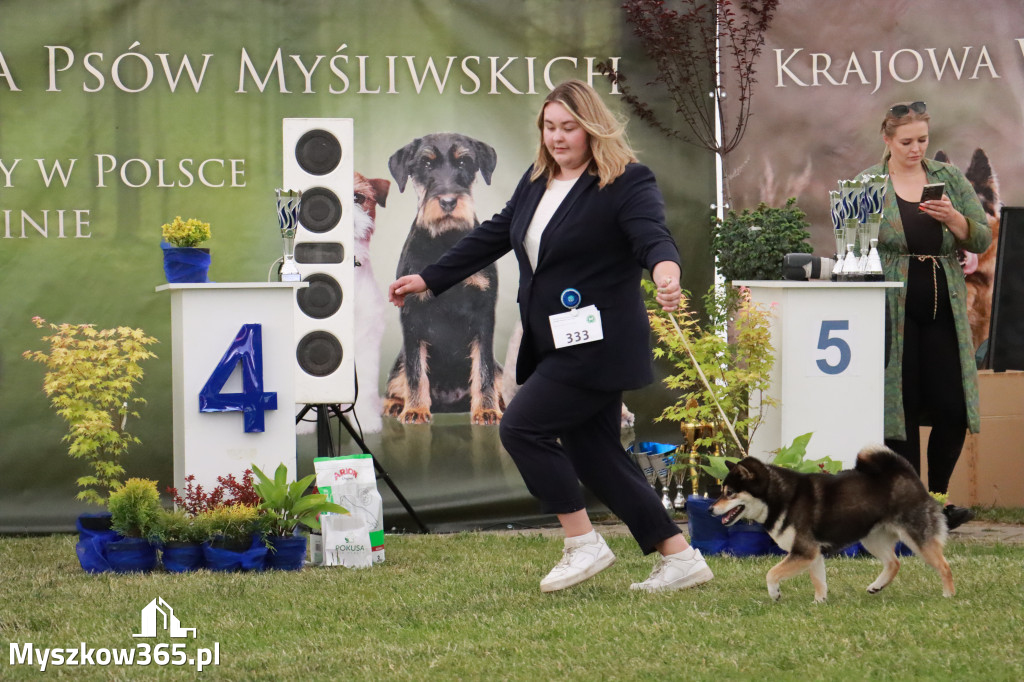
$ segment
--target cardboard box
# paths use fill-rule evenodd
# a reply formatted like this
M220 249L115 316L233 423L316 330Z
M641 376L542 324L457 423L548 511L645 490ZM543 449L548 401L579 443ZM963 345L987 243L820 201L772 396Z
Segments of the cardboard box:
M949 502L960 505L980 505L1002 507L1024 507L1024 372L1018 371L995 372L984 370L979 372L981 430L980 434L969 434L949 485ZM927 439L930 429L925 427L922 431L922 476L927 482Z

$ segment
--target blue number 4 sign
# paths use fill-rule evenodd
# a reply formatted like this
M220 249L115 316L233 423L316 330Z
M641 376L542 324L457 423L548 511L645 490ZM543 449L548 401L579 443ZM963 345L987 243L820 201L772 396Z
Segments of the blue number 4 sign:
M244 432L251 433L262 433L265 425L264 410L277 410L277 393L263 391L263 367L262 330L260 324L244 324L199 393L199 412L243 412ZM235 366L240 364L243 393L221 393L222 389L234 370Z

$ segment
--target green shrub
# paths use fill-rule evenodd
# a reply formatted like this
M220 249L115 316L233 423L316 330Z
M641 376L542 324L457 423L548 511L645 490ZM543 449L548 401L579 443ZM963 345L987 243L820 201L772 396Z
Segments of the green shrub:
M260 517L258 508L242 504L232 504L207 510L195 516L195 521L202 530L203 539L212 541L220 539L229 542L238 542L247 539L260 530Z
M789 198L784 208L774 208L762 203L753 211L745 209L740 213L730 210L723 221L712 217L712 251L717 260L719 270L726 281L747 280L782 280L782 258L789 253L812 253L812 248L807 241L810 237L805 213L797 207L795 198Z
M107 505L111 516L111 528L126 537L150 537L155 529L157 519L162 512L159 496L155 481L146 479L130 478L120 488L110 493Z
M162 543L175 542L201 542L207 539L207 528L200 522L180 508L172 511L164 510L156 517L151 535L153 539Z

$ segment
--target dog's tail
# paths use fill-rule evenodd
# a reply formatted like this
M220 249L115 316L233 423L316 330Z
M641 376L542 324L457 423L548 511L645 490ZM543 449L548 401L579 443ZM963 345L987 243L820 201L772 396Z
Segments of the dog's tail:
M901 473L908 473L913 476L917 476L911 464L904 458L885 446L873 445L864 448L858 453L854 469L869 476L890 475Z

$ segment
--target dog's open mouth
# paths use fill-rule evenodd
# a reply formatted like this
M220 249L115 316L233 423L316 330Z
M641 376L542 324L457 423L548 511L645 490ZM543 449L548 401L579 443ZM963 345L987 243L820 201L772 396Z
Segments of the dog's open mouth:
M743 505L739 505L727 511L722 517L721 523L728 526L738 520L745 508Z

